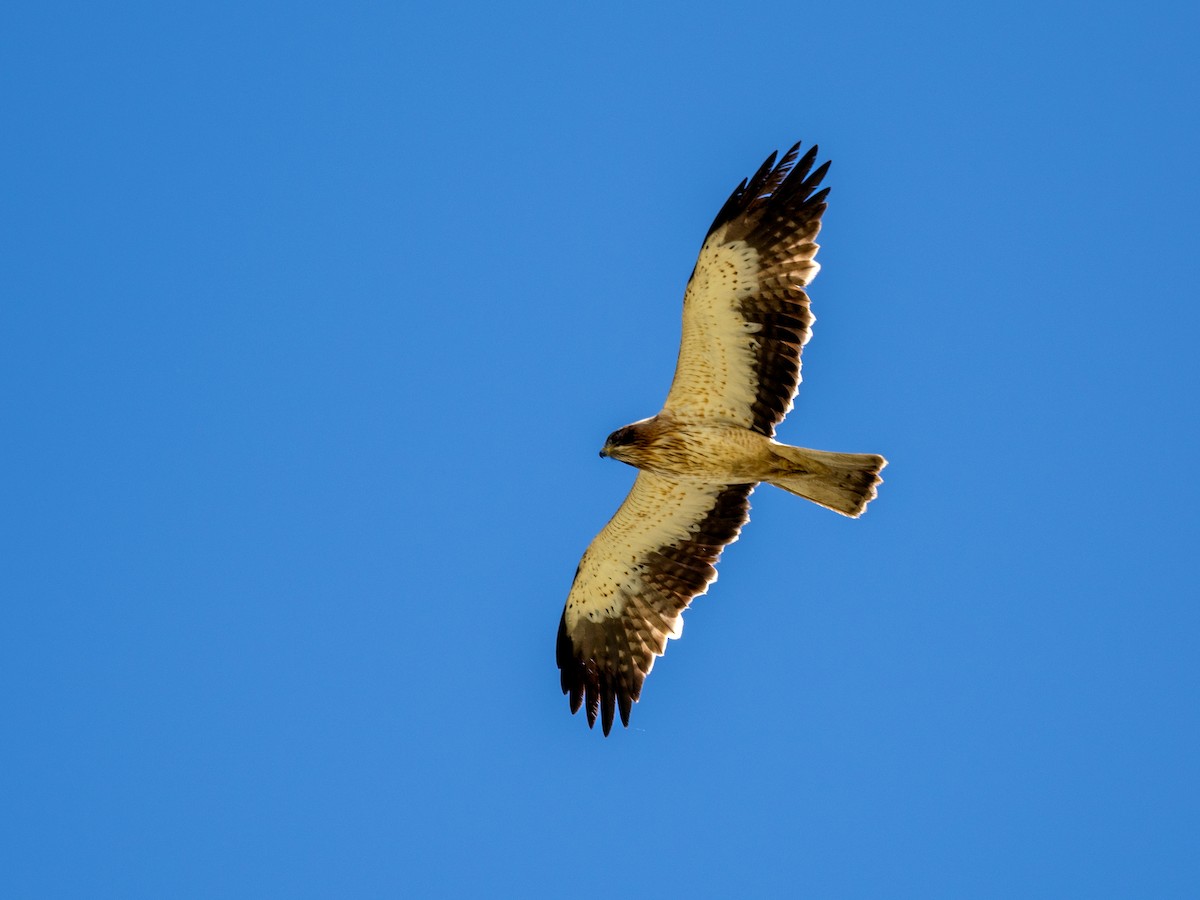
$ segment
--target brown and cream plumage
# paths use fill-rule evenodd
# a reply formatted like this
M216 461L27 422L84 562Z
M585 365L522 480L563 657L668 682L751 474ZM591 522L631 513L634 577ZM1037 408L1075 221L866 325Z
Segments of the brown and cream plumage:
M798 143L777 162L775 153L731 194L710 227L685 292L681 345L674 379L661 412L610 434L601 453L633 465L640 471L626 500L584 553L566 602L557 637L557 661L572 713L585 705L589 727L599 718L607 736L618 710L625 726L645 678L670 639L682 634L682 611L716 579L716 564L724 547L735 540L748 518L750 494L762 480L848 516L859 516L874 495L885 460L877 455L832 453L779 444L773 439L775 428L790 410L800 379L800 356L814 320L804 288L818 272L815 241L829 188L817 190L830 164L813 169L816 145L800 158Z

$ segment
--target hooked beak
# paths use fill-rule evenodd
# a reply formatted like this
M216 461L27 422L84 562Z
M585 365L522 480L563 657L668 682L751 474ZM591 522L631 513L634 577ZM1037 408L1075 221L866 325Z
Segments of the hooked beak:
M607 443L599 452L599 456L602 458L606 458L610 457L609 445L608 447Z

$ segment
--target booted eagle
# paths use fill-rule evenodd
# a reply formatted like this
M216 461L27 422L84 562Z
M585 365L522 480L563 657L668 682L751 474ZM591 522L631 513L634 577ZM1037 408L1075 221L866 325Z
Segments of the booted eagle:
M804 288L818 272L816 242L829 188L815 191L829 168L828 161L810 173L818 151L815 145L798 160L799 142L777 162L773 152L749 181L743 180L720 210L706 236L684 295L682 339L673 383L660 413L612 432L600 453L640 469L629 496L583 554L567 599L557 635L557 662L572 714L585 704L589 727L600 717L604 734L609 735L617 709L625 726L645 680L669 639L681 636L683 610L717 578L715 566L724 547L736 539L749 514L748 498L759 482L766 482L847 516L858 517L875 494L885 460L879 455L835 453L788 446L773 440L774 430L790 410L800 379L800 356L814 320Z

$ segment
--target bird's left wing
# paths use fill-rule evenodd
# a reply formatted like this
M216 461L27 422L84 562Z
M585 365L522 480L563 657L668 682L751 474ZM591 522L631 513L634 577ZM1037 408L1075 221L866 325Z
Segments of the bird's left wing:
M716 579L715 565L724 547L736 539L747 518L753 484L713 485L678 482L641 470L626 500L584 553L568 596L557 638L557 659L563 692L569 695L573 714L585 703L589 727L600 717L605 735L610 732L616 708L627 727L632 703L638 700L643 682L658 655L664 654L666 641L682 634L682 611Z
M810 336L813 320L805 287L818 272L816 243L828 189L816 190L828 168L828 162L813 171L817 150L815 145L800 159L798 143L777 162L773 153L753 177L736 188L718 214L707 235L685 293L681 344L675 375L663 411L681 419L701 419L738 425L772 437L775 427L790 410L800 381L801 351Z

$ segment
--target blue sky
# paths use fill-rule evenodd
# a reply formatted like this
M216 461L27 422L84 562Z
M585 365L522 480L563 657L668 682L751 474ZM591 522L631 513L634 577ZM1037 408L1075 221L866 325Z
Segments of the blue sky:
M1200 890L1196 548L1196 299L1198 16L1193 4L919 3L733 7L700 3L403 7L398 4L10 4L0 16L5 191L0 319L4 624L3 895L17 897L653 896L1186 896ZM766 487L755 493L752 521L649 680L630 727L605 740L568 712L552 657L557 620L580 553L622 500L634 473L595 454L609 430L658 410L674 366L682 290L706 227L729 191L773 149L816 141L833 163L803 390L780 438L805 446L886 454L886 482L866 517L852 522Z

